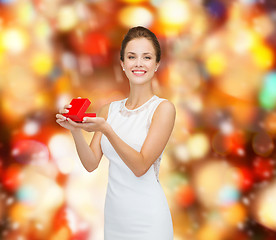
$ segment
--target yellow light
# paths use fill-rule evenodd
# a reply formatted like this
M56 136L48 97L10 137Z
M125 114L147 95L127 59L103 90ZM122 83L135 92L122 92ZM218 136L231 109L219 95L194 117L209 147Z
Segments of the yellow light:
M23 52L26 48L29 43L29 38L26 32L23 31L18 29L8 29L3 32L3 34L2 39L4 48L11 53L15 54L19 54Z
M268 47L263 44L260 43L253 46L251 50L255 64L262 69L265 69L263 70L270 68L272 65L274 60L274 56L272 50Z
M190 19L190 15L189 13L190 11L188 5L185 1L177 0L171 1L167 0L162 2L159 8L158 16L158 20L163 30L166 35L174 35L178 33L184 29L184 25L187 24Z
M247 214L245 207L240 203L235 203L237 204L230 205L229 207L222 209L222 215L224 219L228 224L232 226L236 226L241 223L242 223L246 220Z
M197 239L200 240L222 240L223 230L218 226L213 224L207 223L200 228L197 234Z
M166 0L168 1L164 1L160 7L159 17L160 17L162 23L163 23L168 26L181 26L186 23L189 19L190 16L189 15L188 7L186 2L178 0L170 1Z
M206 67L209 73L216 76L219 75L220 75L225 71L226 67L226 61L225 56L221 53L217 53L219 52L215 53L214 53L209 56L206 61Z
M20 3L19 4L17 7L16 14L21 24L25 24L29 25L29 24L33 23L34 17L35 19L35 14L32 3L29 2L29 1L25 1Z
M27 221L28 221L32 214L32 207L25 205L21 203L17 203L11 207L9 217L10 215L11 220L14 222L21 224Z
M70 5L61 7L58 13L58 20L57 25L59 29L59 30L66 31L70 30L76 26L78 21L78 20L75 8L72 6L68 6Z
M267 187L263 190L261 191L260 196L258 200L256 212L257 217L259 222L263 225L273 230L276 230L276 214L275 216L276 208L275 202L276 196L276 181L272 183Z
M189 139L188 138L187 145L188 150L190 158L196 159L204 157L208 152L210 148L210 145L209 140L206 135L202 134L203 133L200 133L192 135Z
M123 25L127 27L131 27L139 25L146 26L150 26L153 20L153 18L152 14L149 10L144 7L132 6L128 6L126 7L125 7L120 11L118 16L119 22Z
M42 53L38 52L34 54L31 59L31 65L34 72L39 75L44 76L48 74L52 70L53 64L52 56L48 53Z

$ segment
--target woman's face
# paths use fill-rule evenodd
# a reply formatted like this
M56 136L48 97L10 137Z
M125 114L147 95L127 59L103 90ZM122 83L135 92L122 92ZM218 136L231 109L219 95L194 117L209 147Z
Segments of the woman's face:
M121 66L125 69L125 73L128 78L132 83L137 84L142 84L151 80L154 75L155 70L157 69L159 65L156 61L156 53L151 41L145 38L138 38L130 41L126 46L124 56L124 62L121 61Z

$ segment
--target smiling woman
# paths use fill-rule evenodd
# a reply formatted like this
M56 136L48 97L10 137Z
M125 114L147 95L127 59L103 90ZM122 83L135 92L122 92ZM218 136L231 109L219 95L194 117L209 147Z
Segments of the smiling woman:
M128 98L112 102L103 106L97 115L99 117L89 118L83 123L77 123L69 119L65 120L61 114L57 114L57 122L62 126L70 130L73 136L80 159L84 167L90 172L94 171L98 166L103 154L109 159L109 171L104 214L104 240L173 240L173 225L170 210L164 193L159 181L159 167L164 150L174 126L176 112L173 104L166 99L154 95L151 85L154 74L159 66L161 54L159 43L155 35L149 30L143 27L134 27L129 30L122 43L120 59L122 68L129 80L130 92ZM85 141L80 129L90 132L95 132L89 146ZM61 109L59 113L66 113L66 109ZM71 108L67 104L64 108Z
M129 80L132 87L139 88L141 84L151 84L151 80L153 77L154 73L157 69L160 63L156 61L156 55L155 50L150 40L146 38L138 38L130 41L127 45L125 49L125 53L126 57L124 57L124 61L121 61L121 65L125 73ZM139 85L135 87L136 83Z

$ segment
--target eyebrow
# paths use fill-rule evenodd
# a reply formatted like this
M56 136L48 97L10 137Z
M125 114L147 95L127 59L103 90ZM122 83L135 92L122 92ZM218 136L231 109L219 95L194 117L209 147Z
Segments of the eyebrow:
M152 55L152 53L148 52L142 54L144 54L144 55L148 54ZM127 52L130 54L135 54L137 53L131 52Z

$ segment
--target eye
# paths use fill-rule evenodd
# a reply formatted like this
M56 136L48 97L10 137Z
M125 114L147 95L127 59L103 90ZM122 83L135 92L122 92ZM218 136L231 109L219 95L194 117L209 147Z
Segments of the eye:
M149 56L144 57L149 60L152 58Z
M132 56L128 56L129 59L133 59L135 57Z

